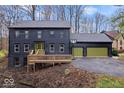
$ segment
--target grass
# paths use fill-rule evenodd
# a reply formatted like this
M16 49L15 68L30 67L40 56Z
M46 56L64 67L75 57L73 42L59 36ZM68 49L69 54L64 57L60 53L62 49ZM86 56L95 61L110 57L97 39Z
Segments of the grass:
M105 76L100 76L96 84L96 87L101 88L124 88L124 77L117 77L107 76L103 75Z
M124 53L120 53L119 56L119 60L123 60L124 62Z

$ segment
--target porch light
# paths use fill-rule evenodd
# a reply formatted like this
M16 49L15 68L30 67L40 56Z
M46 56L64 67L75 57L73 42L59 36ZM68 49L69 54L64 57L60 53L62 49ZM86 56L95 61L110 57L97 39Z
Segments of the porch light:
M71 43L76 43L76 38L75 40L71 40Z

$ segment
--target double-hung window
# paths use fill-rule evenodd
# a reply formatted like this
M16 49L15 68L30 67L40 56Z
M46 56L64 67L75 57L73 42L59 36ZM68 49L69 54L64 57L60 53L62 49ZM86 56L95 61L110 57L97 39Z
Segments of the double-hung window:
M29 37L29 31L25 31L25 39L28 39Z
M29 52L29 44L24 44L24 52Z
M50 35L54 35L56 33L54 31L50 31Z
M42 33L43 32L39 31L37 33L37 38L40 39L41 39L42 35Z
M60 32L60 38L64 38L64 32Z
M60 44L59 47L59 51L60 53L64 53L65 47L65 45L64 44Z
M19 31L15 31L15 36L16 38L19 37L20 33Z
M19 51L20 53L20 44L14 44L14 52L18 53Z
M55 51L55 44L49 44L49 51L50 53L54 53Z

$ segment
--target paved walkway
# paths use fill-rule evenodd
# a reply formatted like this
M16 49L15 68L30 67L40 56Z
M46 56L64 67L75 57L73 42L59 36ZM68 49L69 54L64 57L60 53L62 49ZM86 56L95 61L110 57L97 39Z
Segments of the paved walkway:
M108 74L114 76L124 76L124 61L117 60L112 58L81 58L83 59L79 59L73 60L72 64L77 68L78 68L92 72L99 73Z

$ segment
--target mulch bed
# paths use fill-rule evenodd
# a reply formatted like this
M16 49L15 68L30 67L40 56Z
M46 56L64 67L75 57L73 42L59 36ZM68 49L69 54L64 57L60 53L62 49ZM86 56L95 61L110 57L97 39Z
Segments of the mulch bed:
M4 71L0 71L0 87L6 87L2 84L5 83L5 78L10 78L10 76L14 79L14 83L15 85L11 87L31 87L48 88L81 88L86 87L84 88L91 87L89 88L96 87L97 74L96 76L95 73L90 73L86 71L83 71L79 69L75 68L70 64L64 64L60 65L57 65L53 67L48 67L40 69L39 68L36 72L32 72L28 73L26 72L26 68L12 69L8 69ZM12 86L7 86L10 87Z

